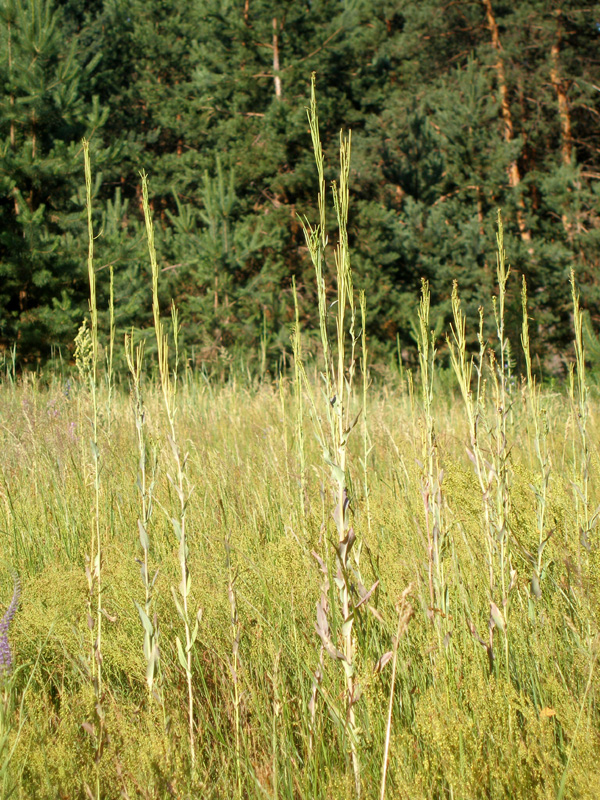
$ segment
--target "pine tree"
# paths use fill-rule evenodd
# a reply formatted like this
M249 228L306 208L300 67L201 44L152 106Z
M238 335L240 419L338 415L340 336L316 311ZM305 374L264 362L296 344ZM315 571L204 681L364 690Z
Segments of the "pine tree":
M74 194L81 181L78 153L81 135L101 128L106 116L95 103L84 103L78 89L84 68L77 58L77 43L74 38L66 48L62 15L49 0L9 0L2 9L1 50L8 55L2 62L0 79L7 90L0 100L0 276L0 340L5 346L17 340L22 351L47 352L50 345L72 340L84 308L84 275L78 256L84 245L69 246L83 231L80 207ZM94 61L86 65L93 70Z
M531 333L534 348L560 351L568 338L570 305L565 277L571 267L577 271L592 323L600 321L597 194L598 156L593 127L599 109L598 29L592 8L571 0L527 0L516 5L490 0L372 2L232 0L144 3L140 0L7 0L3 7L1 78L7 90L0 99L0 272L0 343L18 339L22 353L42 350L50 342L69 341L85 308L82 172L78 152L81 135L92 136L94 166L99 306L106 306L109 265L114 268L118 327L148 325L147 270L141 243L140 169L149 173L158 252L166 280L160 284L165 311L172 295L180 306L184 341L204 359L237 347L251 353L267 341L273 363L284 355L292 316L291 279L295 276L307 329L315 306L298 216L316 214L316 187L305 112L310 72L316 71L327 173L335 174L340 128L353 130L351 243L356 284L368 292L367 323L374 358L393 348L412 346L411 326L422 276L431 282L433 321L447 317L453 279L458 279L469 315L493 294L495 210L502 207L512 267L527 276L532 313L539 323Z

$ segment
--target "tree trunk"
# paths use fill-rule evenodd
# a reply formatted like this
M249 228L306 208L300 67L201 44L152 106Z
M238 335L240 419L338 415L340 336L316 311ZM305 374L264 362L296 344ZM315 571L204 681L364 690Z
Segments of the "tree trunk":
M566 92L565 85L560 76L560 70L559 59L561 46L562 32L561 19L562 11L557 9L556 14L558 22L556 38L551 49L551 64L550 75L552 84L556 92L557 98L562 137L561 148L561 157L563 165L570 166L572 163L572 156L573 142L571 121Z
M557 26L556 37L551 48L550 73L550 79L556 93L561 131L561 160L564 166L570 167L573 162L573 142L571 121L565 85L560 76L560 55L562 35L562 12L559 8L555 13L557 18ZM561 215L563 226L569 241L573 239L573 225L566 210Z
M508 94L508 89L502 54L502 46L500 40L498 28L492 8L491 0L482 0L486 13L487 22L491 35L493 47L497 55L495 66L501 101L501 108L504 125L504 137L506 142L514 141L514 128ZM531 234L527 226L525 218L525 204L523 198L520 194L517 201L517 221L522 241L528 245L528 250L532 254L531 241ZM518 188L521 181L521 177L518 164L516 160L510 163L508 169L509 185L514 189Z

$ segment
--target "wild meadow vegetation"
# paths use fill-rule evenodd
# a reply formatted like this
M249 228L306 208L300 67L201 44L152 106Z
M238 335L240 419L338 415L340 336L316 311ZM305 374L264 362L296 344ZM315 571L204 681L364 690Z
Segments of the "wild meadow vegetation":
M98 324L90 148L84 143L89 240L90 309L75 341L74 366L56 360L45 373L17 371L10 356L5 357L0 392L0 515L2 600L9 607L0 625L0 770L3 797L42 798L505 798L595 798L600 795L599 618L600 596L598 398L588 374L578 285L571 279L573 334L567 382L557 387L539 384L532 358L527 288L523 282L521 323L507 330L506 295L514 280L506 258L502 220L498 216L496 289L487 309L466 319L457 284L451 298L451 324L443 334L432 333L428 282L414 311L419 365L373 372L364 325L369 299L354 287L348 233L351 138L341 135L337 182L327 187L313 84L309 121L318 177L317 222L302 225L314 272L319 330L302 330L295 286L296 316L291 333L292 368L274 377L231 370L224 382L192 367L180 347L178 310L161 307L150 185L143 175L142 186L154 327L152 336L125 335L123 372L116 362L113 292L104 327ZM328 214L333 214L338 233L328 240ZM525 367L514 370L517 351Z

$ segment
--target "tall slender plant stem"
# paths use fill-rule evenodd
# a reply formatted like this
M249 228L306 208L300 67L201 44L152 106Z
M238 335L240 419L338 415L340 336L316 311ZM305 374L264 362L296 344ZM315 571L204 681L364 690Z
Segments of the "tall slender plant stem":
M175 424L177 405L178 327L177 311L173 305L172 310L175 362L174 377L169 373L169 357L168 336L164 330L160 314L158 286L159 273L154 240L154 230L148 195L148 183L146 175L142 175L142 193L148 248L152 273L152 291L154 324L157 344L159 372L163 398L169 430L167 437L171 449L176 471L175 476L169 478L173 486L179 501L179 511L178 518L172 518L173 531L178 542L178 555L181 579L178 589L172 588L174 603L185 630L185 645L176 637L179 664L186 674L188 702L188 725L190 756L193 770L196 762L194 721L194 696L192 676L192 649L197 636L201 610L197 612L193 629L190 620L188 603L191 580L188 567L188 551L186 521L186 512L188 496L185 467L188 455L182 455L177 439Z
M397 671L398 653L398 649L401 636L407 630L408 624L413 612L412 608L408 603L407 599L412 590L412 583L403 592L397 605L398 617L396 636L393 642L392 659L392 670L386 727L382 765L380 792L380 800L384 800L385 796L388 762L389 764L389 749L391 737L392 719L395 688Z
M89 376L89 385L92 402L92 453L94 468L94 521L90 547L90 573L89 577L90 601L95 590L96 594L96 630L92 648L92 674L97 702L96 706L100 731L97 731L98 755L101 751L102 721L101 701L103 694L102 671L102 559L100 527L100 458L98 443L98 407L97 384L98 346L98 319L96 293L96 279L94 267L94 237L92 215L92 180L88 141L84 139L83 143L88 237L88 257L87 261L90 296L89 306L91 322L92 361ZM96 795L100 799L100 780L97 758L96 771Z
M306 481L306 470L304 440L304 420L301 367L302 361L302 345L299 316L299 306L295 278L292 279L295 315L295 323L292 335L292 345L294 357L294 395L296 407L295 412L296 444L299 468L299 484L300 504L303 532L306 537L306 512L305 503Z
M430 617L435 623L436 608L439 609L441 605L436 586L435 570L439 564L439 555L437 551L437 540L432 529L434 524L435 484L434 466L435 450L435 434L432 410L433 394L433 372L435 357L435 347L430 338L429 318L430 314L430 293L427 281L422 279L421 297L418 311L419 327L418 345L424 421L424 431L422 460L423 466L423 494L428 550L428 579L430 599Z
M494 313L499 344L500 361L498 365L492 352L490 352L490 363L496 410L494 438L495 500L494 512L496 532L495 539L500 545L499 564L501 596L500 600L503 613L499 613L492 593L491 602L491 621L501 629L504 635L505 655L505 669L509 672L509 634L508 623L510 592L514 587L510 548L510 495L509 448L507 434L507 422L509 414L510 400L507 389L507 383L510 377L509 343L506 335L505 326L506 289L511 270L506 264L506 254L504 246L504 234L501 214L498 210L497 251L497 270L498 298L493 297Z
M156 614L153 623L151 610L153 589L158 572L150 580L149 567L149 541L148 530L153 504L153 492L156 469L156 450L153 454L151 478L148 482L148 449L145 429L146 417L142 395L141 383L144 353L143 339L134 350L133 331L125 339L125 354L131 377L135 422L139 457L138 480L141 508L141 515L138 519L138 532L143 554L142 576L145 594L143 609L136 601L137 607L144 631L143 651L146 661L146 677L149 704L153 702L155 678L159 666L158 627ZM164 701L161 693L160 700L164 715Z
M336 561L337 569L336 584L339 591L340 611L343 620L341 634L341 652L331 642L327 617L327 599L323 596L320 607L317 629L328 652L343 665L345 676L346 731L348 738L357 796L361 791L357 725L355 708L356 696L353 625L354 621L354 607L351 600L350 555L356 536L349 523L349 500L347 490L347 439L358 418L350 420L350 406L353 395L353 382L357 338L355 333L356 315L348 239L349 179L351 147L351 136L340 135L340 170L339 185L333 184L333 200L337 219L338 242L334 251L337 292L335 304L336 338L337 348L332 352L329 344L327 296L323 269L325 248L327 244L325 202L324 160L319 133L314 74L308 116L319 181L319 224L314 228L306 219L303 223L305 236L315 270L319 307L319 321L324 360L322 378L325 385L328 436L324 433L311 388L302 369L313 417L317 426L325 463L330 467L336 503L334 518L337 532ZM350 362L347 367L347 326L351 337ZM357 568L360 549L357 545L354 558ZM323 561L319 560L323 572Z
M583 318L580 305L579 293L576 285L574 272L572 269L570 278L572 294L575 339L574 344L576 360L575 369L570 371L570 394L571 398L574 436L573 441L573 484L575 488L575 500L577 512L577 532L579 536L579 543L585 550L589 550L591 545L589 541L590 523L590 483L589 479L590 449L588 426L589 417L588 392L583 335ZM578 444L575 443L575 430L578 435Z
M362 353L362 363L361 367L362 377L362 405L363 453L362 463L363 471L363 488L365 499L368 531L371 535L372 521L370 499L370 492L368 476L368 462L370 453L372 448L369 436L368 421L368 411L367 402L369 381L368 360L368 352L366 336L366 299L364 290L360 290L359 299L361 314L361 321L362 329L361 333Z
M114 383L113 365L114 353L115 328L114 291L114 272L113 265L110 265L109 308L109 344L107 384L107 420L109 435L112 418L112 402Z
M346 381L346 310L349 303L351 312L350 329L352 340L352 357L354 353L354 303L347 230L349 199L349 182L351 143L351 135L345 138L340 134L340 174L339 187L334 187L334 203L338 221L339 239L335 254L337 282L337 349L336 394L331 403L334 416L334 448L337 458L337 467L334 471L337 488L337 507L335 516L338 533L338 557L342 583L341 590L343 650L346 660L345 664L346 688L351 755L357 795L360 796L360 765L356 735L354 660L354 639L352 631L354 616L351 606L350 589L346 575L348 567L346 559L349 552L350 536L348 517L348 500L346 482L347 456L347 439L350 428L348 410L351 393L351 380L354 364L350 365L350 376ZM347 389L347 404L344 410L344 396Z
M542 591L541 587L543 572L543 553L549 538L546 534L546 521L549 484L552 467L548 446L547 433L547 422L544 410L541 404L540 391L532 372L532 364L530 347L529 324L527 305L527 290L525 276L523 276L522 287L522 310L523 316L521 342L526 363L527 397L529 416L533 424L535 457L537 462L538 473L534 488L536 511L536 521L538 536L537 555L530 584L532 597L537 598L541 597Z
M231 558L231 547L228 534L225 539L226 562L228 579L227 591L230 608L230 623L232 647L232 660L231 667L233 686L234 720L235 734L235 758L237 794L238 798L242 798L241 742L241 725L240 708L241 704L240 685L240 670L239 649L241 630L237 608L236 585L237 573L234 569Z

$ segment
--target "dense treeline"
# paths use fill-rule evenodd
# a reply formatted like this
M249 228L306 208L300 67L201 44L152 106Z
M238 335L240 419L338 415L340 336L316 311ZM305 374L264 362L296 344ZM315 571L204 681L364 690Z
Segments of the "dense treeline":
M306 116L310 72L316 71L323 140L327 147L329 177L334 177L339 128L353 129L351 241L356 282L367 292L369 336L381 352L410 347L420 278L430 279L435 310L441 321L448 313L452 281L457 279L470 316L493 295L496 208L502 207L513 270L526 276L535 323L533 347L557 370L570 332L568 273L574 267L592 323L600 321L598 181L600 177L600 6L568 0L459 0L381 1L158 0L3 0L0 54L0 346L16 345L22 358L48 354L52 345L70 345L86 310L86 230L81 138L90 137L95 176L94 195L99 304L106 308L113 266L117 329L143 328L151 317L141 203L139 170L149 173L159 255L166 276L165 311L171 295L179 306L184 344L197 362L231 357L237 350L265 351L271 365L289 348L289 326L293 315L292 276L296 278L307 326L316 307L300 218L316 214L316 184ZM520 285L515 277L508 314L518 315Z

